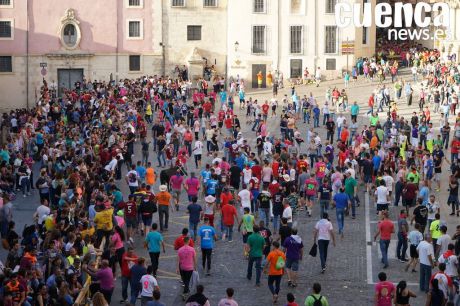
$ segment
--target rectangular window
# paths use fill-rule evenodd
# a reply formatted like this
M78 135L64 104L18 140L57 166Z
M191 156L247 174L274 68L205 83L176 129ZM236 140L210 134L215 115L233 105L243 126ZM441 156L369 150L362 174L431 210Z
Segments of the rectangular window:
M190 41L197 41L201 40L201 34L202 26L198 25L190 25L188 26L187 27L187 40Z
M0 73L11 72L13 71L12 66L12 56L0 56Z
M368 37L369 29L367 27L363 27L362 39L362 43L363 45L367 45L368 43Z
M302 10L302 0L291 0L290 7L291 5L291 14L301 14Z
M204 0L203 6L206 7L217 7L217 0Z
M302 53L302 33L303 27L301 26L291 26L290 29L290 53L293 54L298 54Z
M267 0L253 0L253 12L256 13L264 13L266 12L265 1Z
M140 55L130 55L129 58L129 71L140 71L141 64Z
M291 59L290 62L290 77L293 78L298 78L302 76L302 60L300 59Z
M140 7L141 5L141 0L128 0L128 6L133 7Z
M336 70L336 59L326 59L326 70Z
M3 7L12 7L12 0L0 0L0 6Z
M324 53L329 54L333 54L337 53L337 27L335 26L326 26L325 29L325 49Z
M139 21L129 21L128 37L131 38L141 38L141 22Z
M185 7L185 0L172 0L172 7Z
M266 52L266 42L265 44L266 36L266 27L264 26L253 26L252 35L252 53L255 54L265 54Z
M337 4L337 0L326 0L326 8L325 10L326 14L334 14L335 12L335 5Z
M10 20L0 20L0 38L12 38L12 21Z

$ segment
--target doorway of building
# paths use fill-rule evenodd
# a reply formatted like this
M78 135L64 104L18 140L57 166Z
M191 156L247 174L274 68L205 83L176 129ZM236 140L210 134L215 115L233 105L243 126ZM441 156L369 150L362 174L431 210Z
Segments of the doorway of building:
M258 73L261 72L262 74L262 83L261 88L266 88L266 65L262 64L253 64L252 67L252 88L258 88Z
M83 79L83 75L84 69L58 69L58 96L62 96L64 89L74 89L75 87L76 82L78 82L82 83Z

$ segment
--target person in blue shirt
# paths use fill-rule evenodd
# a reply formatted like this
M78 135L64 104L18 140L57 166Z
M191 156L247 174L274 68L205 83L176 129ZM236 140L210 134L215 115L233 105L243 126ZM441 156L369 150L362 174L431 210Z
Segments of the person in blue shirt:
M144 245L148 250L151 261L151 263L153 270L153 274L156 278L156 274L159 264L160 248L162 248L164 254L165 252L165 246L163 236L158 231L158 227L157 223L153 223L152 226L152 231L150 231L147 235L145 239Z
M206 195L210 195L215 196L218 183L218 182L215 177L215 174L214 176L212 175L210 179L207 180L206 185Z
M430 190L428 186L429 185L429 181L428 180L424 180L423 182L423 186L420 189L418 196L418 198L422 200L422 205L427 205L429 201Z
M381 162L381 157L378 155L377 150L376 152L372 159L374 174L375 176L380 168Z
M146 168L143 166L142 165L141 161L138 161L137 164L136 169L135 169L138 175L139 176L142 183L145 182L146 172Z
M202 211L202 209L201 205L197 204L197 197L193 196L191 200L192 204L191 202L187 207L187 212L189 215L189 231L191 234L191 239L196 240L198 225L199 224Z
M319 126L320 111L320 107L319 109L318 105L315 105L313 109L314 119L314 128L318 128Z
M223 88L219 94L221 102L221 104L225 104L227 101L227 93Z
M205 217L204 220L204 224L199 228L198 235L201 247L202 253L202 266L204 271L206 265L206 275L208 276L210 275L212 251L214 246L214 241L218 240L217 239L215 228L209 225L209 218Z
M336 210L336 214L339 233L342 237L343 238L344 221L345 211L346 210L350 208L351 204L351 203L348 196L345 192L344 187L341 187L339 191L334 197L333 199Z

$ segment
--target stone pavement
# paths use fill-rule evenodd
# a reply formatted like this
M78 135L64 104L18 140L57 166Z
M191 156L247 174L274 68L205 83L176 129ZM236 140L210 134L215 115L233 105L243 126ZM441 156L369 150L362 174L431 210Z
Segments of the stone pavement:
M343 240L337 238L337 247L329 246L328 269L325 274L320 274L319 258L309 257L308 252L313 242L313 228L319 217L319 210L316 206L313 211L313 217L309 218L302 212L294 218L298 225L299 233L304 242L304 258L301 264L299 286L294 290L287 287L286 276L282 282L279 304L284 306L286 293L292 292L296 295L298 304L303 304L305 297L310 294L313 282L320 282L323 288L323 294L328 298L330 305L343 305L360 303L364 305L371 305L373 297L373 284L381 267L379 263L377 245L368 245L367 223L372 238L375 230L375 216L371 200L369 220L366 224L365 198L360 187L361 206L357 210L357 218L353 220L347 216L345 223L345 236ZM262 286L258 288L254 286L254 279L251 283L245 279L247 263L243 256L241 235L235 231L235 240L231 243L218 241L213 255L212 276L208 277L202 276L201 280L212 305L216 305L219 299L225 296L225 288L232 287L236 290L235 298L241 306L271 305L271 296L266 284L266 276L262 276ZM182 289L175 271L175 252L172 246L174 239L180 234L182 227L188 227L188 217L184 211L188 201L183 193L179 212L170 213L170 230L164 234L167 245L166 254L161 254L158 279L162 294L162 301L168 305L183 305L180 295ZM351 83L348 93L350 102L357 101L361 108L361 115L358 122L361 126L369 123L366 113L368 97L377 84L359 80L357 84ZM36 190L31 197L23 198L19 195L14 204L15 209L14 213L17 229L21 230L25 223L32 223L32 216L39 202ZM340 79L323 83L317 88L311 85L296 87L299 96L313 92L321 106L327 86L343 88L343 83ZM418 275L403 272L401 263L391 258L390 267L386 270L390 280L397 282L403 278L411 284L417 283ZM450 234L458 222L456 218L448 216L446 205L447 194L445 186L438 195L443 219L447 221ZM255 145L255 133L250 131L251 126L246 126L245 111L238 111L238 101L235 108L241 123L244 138L248 139L253 148ZM260 101L271 98L271 91L264 90L248 93L247 98L251 97ZM418 109L415 96L412 108L400 102L400 113L406 117ZM269 118L269 130L272 135L279 135L279 117ZM149 259L148 253L143 249L142 240L139 236L135 239L136 253ZM112 305L117 305L121 297L121 281L118 277ZM420 295L411 305L422 305L425 301L424 294ZM279 91L278 99L281 100L285 93L289 95L290 88L285 88ZM128 189L123 179L119 184L126 198ZM331 210L330 215L333 226L337 228L335 213ZM300 124L300 130L303 136L307 130L307 124ZM321 138L325 140L325 129L318 128ZM138 143L135 150L136 157L140 159L140 149ZM396 216L397 208L391 208L392 219ZM3 249L0 253L2 260L7 256ZM190 161L188 170L194 170L194 164ZM154 153L149 159L157 164ZM210 158L204 157L203 164L210 162ZM445 170L443 181L444 185L448 174ZM386 119L386 113L381 113L382 120ZM198 249L198 263L202 259ZM410 286L418 294L418 287ZM158 221L158 215L154 215L154 222ZM395 244L392 240L391 249L395 249ZM154 190L158 191L158 182ZM407 72L402 73L407 77ZM434 120L439 119L434 115ZM305 145L301 151L305 151Z

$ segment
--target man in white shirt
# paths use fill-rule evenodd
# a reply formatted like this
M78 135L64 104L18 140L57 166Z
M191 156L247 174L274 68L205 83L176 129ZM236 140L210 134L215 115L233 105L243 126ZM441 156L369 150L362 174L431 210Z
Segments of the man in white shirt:
M289 204L289 203L285 198L283 201L283 212L282 217L287 219L287 223L290 228L292 228L292 222L293 224L292 215L292 209Z
M432 270L434 267L434 253L431 236L426 234L425 240L421 241L417 247L417 251L419 255L420 265L420 290L428 293L429 289L430 279L432 274Z
M454 252L455 246L453 243L449 243L447 251L439 255L438 261L439 263L443 263L447 266L445 271L446 275L452 278L457 277L458 275L458 259Z
M450 235L447 234L447 226L443 225L439 227L442 234L436 241L436 250L435 254L441 255L445 253L448 249L448 246L449 244L452 240L450 236Z
M138 190L137 189L139 185L139 178L138 174L135 169L136 165L132 165L131 170L127 173L125 178L130 190L131 194Z
M116 154L115 156L112 156L112 158L110 162L104 167L105 170L109 172L114 173L115 170L118 162L116 158Z
M40 228L41 226L45 220L45 218L49 215L51 211L49 207L49 204L47 199L42 199L41 203L43 203L38 207L37 207L35 215L37 219L37 222L39 226Z
M264 156L267 158L269 158L271 156L272 152L272 144L268 139L267 137L263 145L264 152Z
M387 187L385 186L385 182L383 179L380 183L380 186L376 188L375 195L375 199L377 208L377 212L382 211L388 211L389 196L389 192Z
M238 194L238 198L241 204L243 210L245 207L249 208L251 212L251 194L249 190L248 191L249 186L248 184L246 188L241 190Z
M152 296L154 291L160 289L157 282L156 278L152 275L153 271L153 267L152 266L148 266L146 275L142 276L140 282L142 287L141 296L141 303L142 305L146 305L148 301L152 301L153 300Z
M196 140L194 144L193 153L194 155L196 168L201 168L201 161L203 150L203 145L201 141L200 140Z
M388 170L384 171L384 174L382 178L385 183L385 186L387 187L390 197L392 194L393 189L394 181L393 177L389 175Z
M324 273L326 269L327 253L329 243L332 237L333 244L335 247L335 238L332 224L328 218L328 213L323 213L322 219L317 222L315 226L314 235L314 241L317 242L319 251L322 273Z

